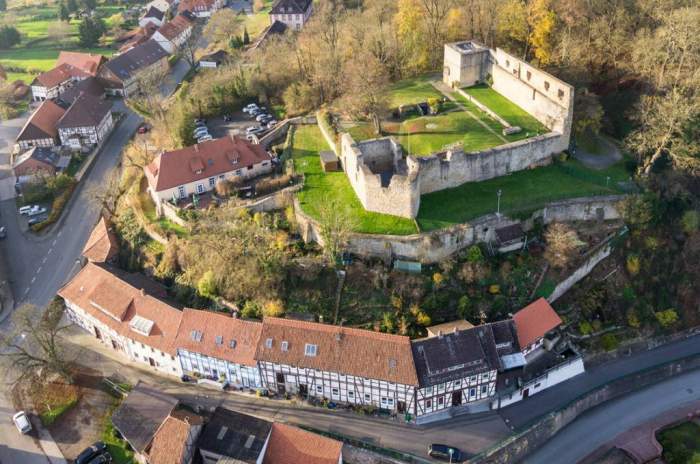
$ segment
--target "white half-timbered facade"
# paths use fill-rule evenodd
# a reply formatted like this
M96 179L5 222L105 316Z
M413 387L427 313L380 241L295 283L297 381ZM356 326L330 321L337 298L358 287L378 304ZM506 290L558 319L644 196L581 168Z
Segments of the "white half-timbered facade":
M254 357L262 325L258 322L236 319L224 314L190 309L185 309L182 313L182 318L175 343L177 350L177 356L183 373L197 377L223 382L241 388L260 388L262 384L258 368Z
M410 340L406 337L302 321L272 318L265 318L256 356L263 383L269 390L338 402L384 409L399 413L414 413L414 399L417 380L411 354Z

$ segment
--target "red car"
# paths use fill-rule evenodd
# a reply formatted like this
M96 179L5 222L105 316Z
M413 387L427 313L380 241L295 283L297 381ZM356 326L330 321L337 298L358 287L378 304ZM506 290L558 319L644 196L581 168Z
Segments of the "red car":
M150 129L150 127L146 124L145 123L140 125L137 132L140 134L144 134L148 132Z

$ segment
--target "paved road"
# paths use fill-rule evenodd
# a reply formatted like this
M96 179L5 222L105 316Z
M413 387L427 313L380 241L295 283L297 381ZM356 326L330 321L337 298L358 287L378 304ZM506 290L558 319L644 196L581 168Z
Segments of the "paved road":
M621 432L625 431L651 419L666 411L679 407L700 399L700 371L696 370L676 377L616 400L604 404L584 414L556 435L542 447L526 458L523 462L529 464L575 463L584 458L591 452Z
M665 345L653 350L636 354L632 357L626 357L592 368L585 373L533 396L524 401L515 404L500 410L500 414L503 418L512 428L517 429L526 425L540 416L565 405L583 393L605 384L621 376L663 363L691 355L700 353L700 334L681 341Z

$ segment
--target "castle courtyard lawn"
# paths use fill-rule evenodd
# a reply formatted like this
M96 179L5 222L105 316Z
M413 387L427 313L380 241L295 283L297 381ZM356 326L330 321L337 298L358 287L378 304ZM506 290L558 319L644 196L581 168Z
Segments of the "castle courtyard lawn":
M443 96L430 82L435 79L435 75L431 75L402 80L391 85L388 91L389 108L397 108L401 105L425 102L430 98L442 98Z
M548 130L543 124L524 110L485 84L479 84L462 90L490 109L499 116L513 126L518 126L522 128L523 132L527 133L531 136L538 134L546 133Z
M502 190L500 205L501 213L509 215L528 215L550 202L573 198L589 196L619 194L614 181L623 176L620 166L616 165L603 172L592 172L575 161L561 163L530 170L521 171L505 176L481 182L466 183L458 187L421 196L421 203L417 221L421 230L427 231L439 229L468 221L487 214L497 212L497 191ZM611 175L610 186L606 187L605 177Z
M318 218L320 209L335 202L337 206L345 209L345 213L353 225L353 229L357 232L379 234L407 235L417 232L415 222L409 219L365 211L343 171L324 173L321 167L319 156L319 151L330 150L317 125L298 126L294 134L292 155L296 172L305 175L305 186L298 194L299 201L304 212L314 218Z

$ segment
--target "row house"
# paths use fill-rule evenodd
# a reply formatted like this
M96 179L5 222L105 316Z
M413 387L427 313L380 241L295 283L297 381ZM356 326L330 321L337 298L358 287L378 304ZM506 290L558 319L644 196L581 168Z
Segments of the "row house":
M271 25L278 21L284 24L292 30L301 30L311 15L313 10L313 4L312 0L277 0L272 7L269 14Z
M31 83L32 99L35 101L43 101L49 99L57 98L61 93L78 81L89 77L89 74L69 64L64 63L38 75Z
M198 18L206 18L211 17L212 14L224 7L225 3L224 0L181 0L177 8L178 13L182 13L188 11Z
M103 141L111 131L114 125L111 110L112 106L111 102L87 93L81 93L58 121L56 125L62 145L77 150L93 147Z
M100 70L100 77L104 83L107 95L121 96L126 98L140 92L140 80L154 74L167 72L168 66L168 53L155 40L149 40L109 60Z
M162 25L152 36L153 40L160 44L161 47L171 54L176 53L185 43L191 36L194 23L186 14L178 14L176 17Z
M411 352L411 343L408 337L303 321L274 318L264 318L256 356L263 383L268 389L280 393L298 394L304 397L312 397L362 406L371 406L403 413L414 412L414 395L418 382Z
M67 313L70 320L92 334L105 345L116 351L131 361L144 365L164 374L180 376L181 370L173 344L179 324L181 312L176 308L147 293L144 288L139 288L117 274L117 270L106 265L88 262L74 278L57 292L64 299Z
M260 322L240 320L223 314L191 309L185 309L182 314L182 318L175 342L177 349L177 356L184 374L207 378L217 381L223 381L240 388L257 388L262 386L255 358L255 354L262 326Z
M151 163L144 168L150 194L157 206L166 201L177 201L195 194L203 194L214 189L218 181L240 178L247 179L272 172L272 157L261 145L255 144L236 136L230 135L221 138L203 142L192 146L159 154Z
M148 41L158 29L158 26L149 22L146 26L137 28L127 32L116 39L115 42L119 45L118 54L122 54L131 49Z
M144 14L139 20L139 27L144 28L150 23L158 27L162 26L165 20L166 20L164 12L153 6L151 6Z
M20 155L16 156L13 163L13 172L18 183L23 183L31 180L37 177L52 176L56 174L61 168L61 157L59 153L49 148L39 147L33 147Z
M16 143L21 152L34 147L40 147L51 148L57 146L59 143L58 131L55 125L65 113L65 108L51 100L45 100L40 105L32 114L25 123L16 139Z
M562 320L547 301L544 297L539 299L518 311L513 315L513 319L517 328L519 343L522 348L522 351L525 356L535 352L543 346L545 335L554 330L562 324Z
M63 64L68 64L81 70L89 75L94 77L97 76L100 69L107 61L107 59L104 55L84 52L61 51L57 59L56 66L59 66Z
M150 10L151 8L155 8L159 10L164 13L168 13L172 9L174 1L162 0L153 0L145 5L145 10Z

